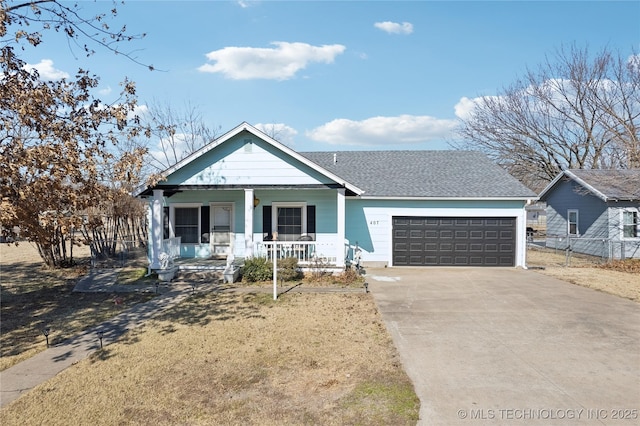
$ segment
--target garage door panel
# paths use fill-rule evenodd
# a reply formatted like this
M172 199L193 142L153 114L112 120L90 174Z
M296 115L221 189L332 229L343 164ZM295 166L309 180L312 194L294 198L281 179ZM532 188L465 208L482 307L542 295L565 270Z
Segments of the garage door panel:
M458 239L468 239L469 237L469 231L465 230L456 230L455 233L455 238Z
M408 234L408 231L404 229L394 229L393 233L395 238L406 238Z
M439 238L442 239L452 239L454 235L453 231L451 230L441 230L439 233Z
M409 250L412 252L422 252L423 250L423 246L422 242L412 242L409 246Z
M453 266L453 258L450 256L441 256L437 259L439 259L439 263L438 264L442 266Z
M488 240L494 240L498 238L499 234L497 231L493 230L488 230L490 231L485 231L485 239Z
M394 265L465 266L514 266L515 260L516 218L483 218L431 217L393 217L394 250L393 257Z

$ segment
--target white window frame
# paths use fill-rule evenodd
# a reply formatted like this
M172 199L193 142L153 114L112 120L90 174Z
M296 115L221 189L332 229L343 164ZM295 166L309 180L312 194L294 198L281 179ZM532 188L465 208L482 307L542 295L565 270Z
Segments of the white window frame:
M640 211L633 209L623 209L621 212L621 238L627 240L635 240L640 238ZM636 237L625 237L625 226L631 226L634 224L628 225L625 222L625 217L627 213L635 214L635 221L636 219L635 227L635 231Z
M272 202L272 235L276 235L278 228L278 208L285 207L292 207L301 208L302 223L302 227L301 236L307 233L307 202Z
M567 235L572 236L579 236L579 210L577 209L568 209L567 212ZM571 217L572 213L575 213L575 233L571 233L571 226L573 222L571 222Z
M181 244L196 245L201 244L201 236L202 234L201 225L202 203L177 203L175 204L170 204L170 215L171 219L170 224L170 237L175 237L175 231L176 227L175 222L176 215L175 210L177 208L198 208L198 242L194 243L183 243Z

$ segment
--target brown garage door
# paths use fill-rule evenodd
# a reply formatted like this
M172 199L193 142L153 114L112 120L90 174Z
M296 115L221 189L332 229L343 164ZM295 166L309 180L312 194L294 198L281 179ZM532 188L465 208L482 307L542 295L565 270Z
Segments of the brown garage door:
M448 217L393 217L393 265L401 266L515 266L516 218L488 218L478 217L470 218Z

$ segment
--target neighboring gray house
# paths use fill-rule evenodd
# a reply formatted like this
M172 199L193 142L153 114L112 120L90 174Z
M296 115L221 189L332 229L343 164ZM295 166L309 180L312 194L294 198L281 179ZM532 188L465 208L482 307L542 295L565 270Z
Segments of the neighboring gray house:
M139 188L135 195L149 200L150 230L150 267L157 270L161 254L168 244L178 245L180 256L203 258L233 256L237 258L260 255L297 256L302 266L320 259L336 267L342 267L358 247L364 265L402 266L524 266L526 251L526 204L537 197L534 193L481 153L466 151L348 151L299 153L280 143L247 123L243 123L164 172L165 180L152 187Z
M547 203L547 247L565 249L570 247L572 251L611 259L640 258L640 168L630 170L566 170L559 174L540 194L540 201Z

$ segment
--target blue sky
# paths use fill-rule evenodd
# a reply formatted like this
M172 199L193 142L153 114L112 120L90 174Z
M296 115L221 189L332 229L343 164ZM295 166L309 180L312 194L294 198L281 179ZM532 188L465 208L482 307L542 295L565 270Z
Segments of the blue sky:
M71 47L60 37L45 36L43 46L25 51L25 59L44 75L73 75L80 66L100 76L100 98L108 101L116 95L124 76L136 82L140 104L171 104L173 109L182 110L188 104L197 108L209 126L221 134L246 121L253 125L277 128L280 140L298 151L380 149L446 149L466 99L495 94L503 87L511 84L530 67L535 68L563 44L587 45L594 52L604 47L618 49L625 56L640 50L640 1L469 1L392 1L128 1L118 7L118 22L127 25L128 33L146 33L146 38L123 45L122 50L159 70L151 72L121 56L101 51L87 59L78 47ZM112 3L79 1L88 14L109 10Z

